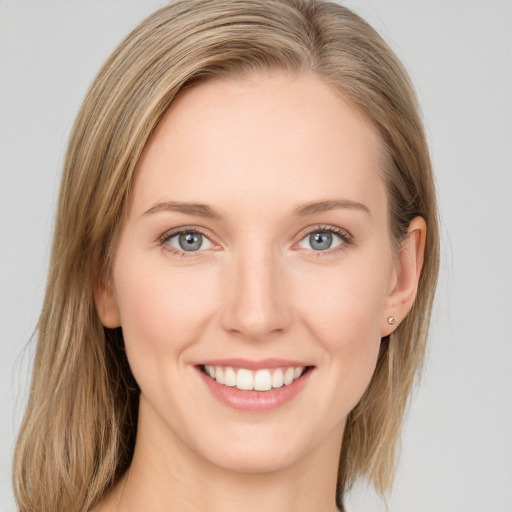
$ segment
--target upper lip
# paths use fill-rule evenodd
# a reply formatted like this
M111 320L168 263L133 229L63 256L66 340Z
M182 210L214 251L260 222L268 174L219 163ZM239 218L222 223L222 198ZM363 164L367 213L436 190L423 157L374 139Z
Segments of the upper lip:
M221 359L211 359L202 361L196 365L201 366L207 365L210 366L219 366L241 368L252 370L267 369L287 367L300 367L313 366L304 361L278 358L269 358L257 360L252 360L241 358L223 358Z

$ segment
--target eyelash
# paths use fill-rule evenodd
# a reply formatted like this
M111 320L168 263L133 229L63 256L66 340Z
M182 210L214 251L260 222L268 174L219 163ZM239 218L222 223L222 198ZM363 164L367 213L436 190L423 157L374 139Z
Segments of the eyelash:
M313 233L319 232L335 234L343 241L333 249L328 249L324 251L318 251L310 250L317 257L321 257L335 254L345 249L347 246L354 245L354 240L351 234L340 228L328 225L317 225L303 234L301 234L300 242ZM168 231L161 235L158 240L163 249L176 255L183 258L193 257L197 257L199 253L204 251L182 251L173 247L168 244L169 240L175 236L185 233L197 233L203 235L212 243L205 231L196 226L185 226Z

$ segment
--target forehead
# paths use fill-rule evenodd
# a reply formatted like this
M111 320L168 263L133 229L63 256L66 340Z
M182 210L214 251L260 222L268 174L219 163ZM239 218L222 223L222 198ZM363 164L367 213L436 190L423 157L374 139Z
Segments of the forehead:
M361 112L332 87L313 75L292 76L284 73L255 74L242 80L214 79L201 83L181 92L168 109L149 141L138 164L133 191L133 207L140 211L154 201L169 199L207 202L226 208L231 204L241 211L254 205L254 201L266 204L266 208L284 207L318 198L342 197L361 202L385 201L385 193L378 166L381 144L377 133Z

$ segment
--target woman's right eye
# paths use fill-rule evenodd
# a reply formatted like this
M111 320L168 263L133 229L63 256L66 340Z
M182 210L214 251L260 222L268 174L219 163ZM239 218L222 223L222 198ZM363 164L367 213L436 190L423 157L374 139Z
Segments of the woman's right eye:
M176 231L165 237L163 243L167 245L169 249L182 254L186 253L201 252L199 251L214 247L213 243L202 233L196 230L188 229L183 229L185 230Z

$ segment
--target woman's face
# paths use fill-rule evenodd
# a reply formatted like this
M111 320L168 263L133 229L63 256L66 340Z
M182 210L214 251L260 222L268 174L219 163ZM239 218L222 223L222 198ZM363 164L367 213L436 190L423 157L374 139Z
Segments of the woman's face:
M379 142L376 132L360 113L329 86L310 74L297 77L277 73L269 75L254 75L242 81L214 79L181 92L156 129L140 160L114 254L111 283L97 297L98 310L105 326L122 326L129 362L141 390L139 434L162 450L181 450L217 466L238 471L264 471L283 468L316 453L338 454L346 416L360 399L374 371L381 338L392 330L385 318L397 313L399 267L389 238L386 190L378 172Z

